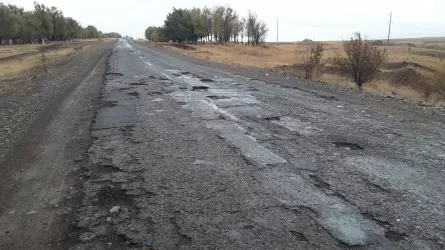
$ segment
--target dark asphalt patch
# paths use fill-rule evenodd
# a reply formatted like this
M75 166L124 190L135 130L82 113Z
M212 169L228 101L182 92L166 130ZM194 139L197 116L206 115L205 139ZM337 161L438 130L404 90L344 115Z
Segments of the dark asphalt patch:
M124 87L122 88L117 89L121 91L123 91L132 89L128 87Z
M333 142L333 145L336 147L341 148L345 148L353 150L364 150L364 148L359 145L354 143L344 142Z
M210 88L207 86L192 86L192 91L205 91Z
M150 79L156 79L156 77L154 76L149 76Z

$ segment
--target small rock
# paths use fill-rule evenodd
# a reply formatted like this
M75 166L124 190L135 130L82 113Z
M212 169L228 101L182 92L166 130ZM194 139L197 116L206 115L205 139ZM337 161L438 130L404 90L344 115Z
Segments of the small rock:
M17 212L13 211L10 211L9 214L15 214Z
M107 222L111 222L112 220L112 218L111 217L107 217L106 220Z
M111 213L118 213L120 209L120 206L116 206L112 207L109 211Z
M32 215L38 213L38 211L34 210L30 210L32 211L29 211L25 214L28 215Z

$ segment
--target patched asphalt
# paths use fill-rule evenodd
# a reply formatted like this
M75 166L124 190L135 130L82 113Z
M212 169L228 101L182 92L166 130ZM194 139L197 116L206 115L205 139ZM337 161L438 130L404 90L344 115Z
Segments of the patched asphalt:
M155 249L198 248L249 249L342 249L350 247L369 249L441 249L445 247L445 132L442 122L394 112L384 107L377 108L327 97L320 94L268 84L267 80L254 79L192 62L163 53L154 47L145 47L120 39L109 59L102 92L103 105L97 112L92 130L93 142L88 152L89 160L82 175L84 196L76 218L77 240L72 249L138 248L146 246Z

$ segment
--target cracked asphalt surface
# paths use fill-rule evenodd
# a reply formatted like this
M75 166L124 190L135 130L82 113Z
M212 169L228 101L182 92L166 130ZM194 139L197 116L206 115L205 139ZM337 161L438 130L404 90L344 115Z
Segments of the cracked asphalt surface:
M76 216L71 249L145 248L162 249L336 249L445 249L445 126L443 122L395 112L384 107L376 108L325 97L308 92L268 84L264 81L197 64L163 53L157 48L120 40L107 60L101 106L92 125L93 142L88 151L89 158L80 175L83 194Z

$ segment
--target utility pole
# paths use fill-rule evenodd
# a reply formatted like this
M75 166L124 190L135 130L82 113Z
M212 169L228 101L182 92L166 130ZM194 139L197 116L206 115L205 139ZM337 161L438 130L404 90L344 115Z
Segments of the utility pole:
M390 35L391 31L392 17L392 10L390 13L389 27L388 34L388 46L390 43Z
M279 29L278 21L278 17L277 19L277 46L278 44L279 37L278 34L279 34L278 31L279 33L278 27Z

